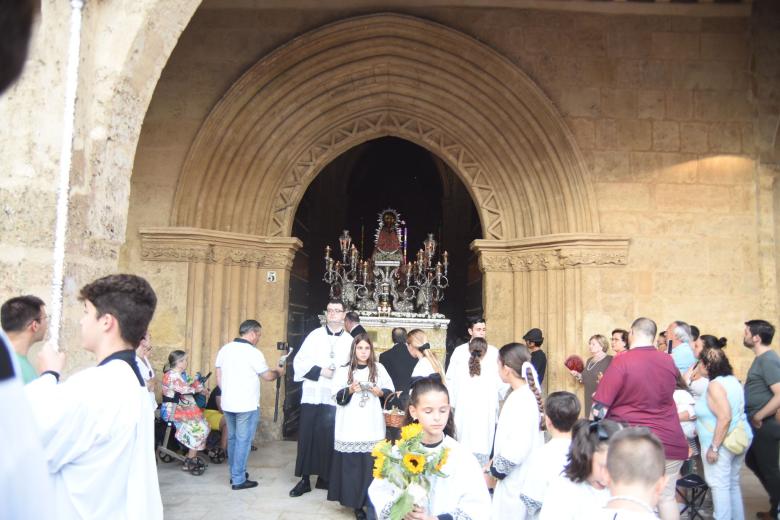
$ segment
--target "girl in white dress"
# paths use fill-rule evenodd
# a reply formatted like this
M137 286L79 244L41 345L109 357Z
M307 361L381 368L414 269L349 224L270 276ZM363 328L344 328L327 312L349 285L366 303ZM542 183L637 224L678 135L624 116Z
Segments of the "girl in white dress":
M518 343L510 343L499 350L499 373L502 380L511 386L512 390L502 409L497 428L494 449L494 456L491 463L485 467L487 483L497 479L493 500L493 519L513 519L525 517L525 506L521 499L522 486L527 470L529 457L545 443L542 431L544 426L543 409L536 372L531 363L531 354L527 347Z
M547 490L539 516L540 520L575 520L585 518L596 518L611 497L607 486L609 482L607 468L608 443L612 435L624 428L621 424L610 420L591 421L581 418L572 428L572 439L567 463L562 474L551 482Z
M364 508L367 504L367 490L372 480L373 460L371 453L373 446L385 438L385 425L382 407L383 398L395 391L392 381L383 365L377 361L372 342L368 334L360 333L353 340L348 364L337 368L333 378L334 397L337 404L334 439L334 455L332 460L327 498L354 509L357 520L366 519Z
M445 518L464 520L486 520L490 518L491 502L479 465L474 456L453 438L454 428L447 389L438 374L413 382L410 391L410 401L406 416L409 422L419 422L423 430L422 444L428 450L450 449L449 454L441 470L447 477L431 477L431 486L427 498L428 508L417 507L406 516L404 520L435 520ZM390 515L390 508L402 492L386 479L375 479L369 488L369 495L379 520L387 520Z
M459 364L454 371L448 371L449 390L455 412L455 424L459 442L472 451L482 466L488 462L493 447L500 402L509 387L500 379L497 362L489 361L486 356L488 345L485 339L476 337L469 342L469 356L467 364Z

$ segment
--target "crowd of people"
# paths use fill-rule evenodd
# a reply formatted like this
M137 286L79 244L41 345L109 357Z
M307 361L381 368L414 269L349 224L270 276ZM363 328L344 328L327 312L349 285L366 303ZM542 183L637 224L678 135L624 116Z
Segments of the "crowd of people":
M541 382L547 367L542 330L532 328L521 343L508 343L499 349L488 343L486 320L477 317L468 323L469 340L454 349L446 368L432 352L424 330L393 329L394 346L379 354L356 313L348 314L341 300L328 301L324 325L311 332L293 356L294 380L303 383L295 475L300 479L288 494L294 498L312 491L311 476L317 475L314 487L327 490L327 498L353 510L356 518L387 518L400 490L387 479L377 478L373 450L380 441L398 439L399 429L387 426L384 412L389 405L405 410L405 423L420 424L425 451L448 450L439 475L432 477L426 500L404 517L410 520L437 518L648 518L677 519L682 506L675 488L683 463L701 474L711 491L714 519L742 519L744 512L739 477L743 462L756 474L769 495L769 509L759 518L777 518L780 483L780 356L770 347L775 330L766 320L746 321L743 343L755 356L744 384L736 378L725 349L727 341L676 320L667 326L664 343L656 342L657 326L651 319L637 318L628 329L614 329L610 339L595 334L586 342L590 357L572 374L583 394L554 390L545 397ZM181 469L196 467L211 429L222 431L233 491L256 487L246 468L259 420L260 379L272 381L285 375L284 364L270 369L258 347L263 327L255 319L241 322L237 338L220 348L215 361L217 387L209 394L203 378L189 375L187 352L172 350L159 382L150 361L151 337L148 330L157 299L147 281L132 275L110 275L87 285L80 292L84 308L81 331L84 348L96 355L99 364L59 382L65 356L48 345L40 350L39 373L27 357L31 345L44 338L48 318L44 301L31 295L12 298L1 306L3 341L14 354L9 363L23 385L30 432L38 432L27 452L39 450L25 465L27 473L39 472L41 494L51 493L54 501L26 505L42 511L54 506L58 517L160 518L162 513L153 448L154 395L159 383L161 417L175 425L177 441L187 450Z

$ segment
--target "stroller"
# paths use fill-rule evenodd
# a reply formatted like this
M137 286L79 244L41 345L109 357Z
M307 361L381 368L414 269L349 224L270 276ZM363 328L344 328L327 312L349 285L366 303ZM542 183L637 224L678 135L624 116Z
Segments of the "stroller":
M156 424L155 431L156 437L159 442L156 449L157 455L162 463L171 463L174 459L184 462L185 458L183 453L184 449L173 436L175 432L175 426L173 422L175 411L180 399L180 394L175 393L173 398L162 397L163 403L173 403L167 421L160 418ZM212 463L223 463L226 458L225 452L219 447L220 433L212 431L207 440L207 454ZM190 468L189 472L195 476L201 476L208 466L199 453L196 457L196 464ZM196 377L204 384L211 374L204 377L197 373ZM197 405L202 408L206 404L196 398Z

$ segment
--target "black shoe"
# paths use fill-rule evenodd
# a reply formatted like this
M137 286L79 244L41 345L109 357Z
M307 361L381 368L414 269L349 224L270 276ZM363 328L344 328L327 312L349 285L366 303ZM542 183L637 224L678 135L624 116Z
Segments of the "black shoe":
M362 509L355 509L354 511L356 519L357 520L366 520L367 516L366 517L366 512Z
M247 472L245 472L245 479L249 480L249 473ZM229 481L232 486L232 477Z
M298 497L306 493L311 491L311 487L309 479L303 479L298 482L294 488L289 492L289 497Z
M232 485L232 490L239 490L253 488L258 486L258 481L246 480L242 483L237 485Z
M316 489L320 489L327 490L328 488L328 482L321 477L318 476L318 477L315 483L315 487Z

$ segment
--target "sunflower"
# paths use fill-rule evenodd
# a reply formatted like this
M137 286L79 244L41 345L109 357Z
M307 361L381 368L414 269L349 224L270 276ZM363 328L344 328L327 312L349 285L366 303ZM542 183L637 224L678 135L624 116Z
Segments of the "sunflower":
M406 441L415 437L422 433L422 426L418 423L411 423L401 428L401 440Z
M386 458L384 454L378 453L380 454L375 455L375 458L373 472L373 477L376 479L382 479L382 472Z
M414 474L418 474L422 472L424 468L425 462L425 457L422 455L411 453L406 453L403 458L403 465L410 473Z
M384 449L391 444L386 440L382 440L374 445L373 450L372 448L371 455L375 457L376 457L381 454Z
M450 449L449 448L445 448L442 453L440 459L438 463L435 467L435 471L440 471L441 469L446 463L448 459Z

